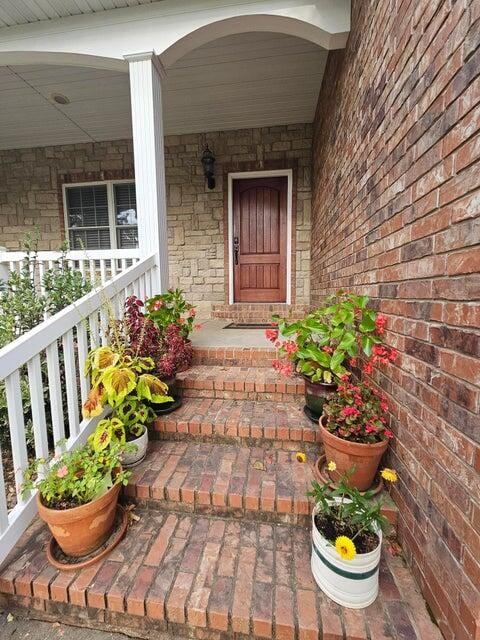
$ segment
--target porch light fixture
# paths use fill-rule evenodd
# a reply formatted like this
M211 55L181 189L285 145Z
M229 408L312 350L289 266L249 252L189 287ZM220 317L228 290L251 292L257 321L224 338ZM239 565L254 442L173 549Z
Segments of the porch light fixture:
M62 94L58 93L54 93L51 95L51 99L56 103L63 106L66 105L70 104L70 99L66 96Z
M207 181L207 185L209 189L215 189L214 165L215 161L215 157L213 153L209 148L207 143L205 147L203 154L201 158L201 162L204 170L204 175Z

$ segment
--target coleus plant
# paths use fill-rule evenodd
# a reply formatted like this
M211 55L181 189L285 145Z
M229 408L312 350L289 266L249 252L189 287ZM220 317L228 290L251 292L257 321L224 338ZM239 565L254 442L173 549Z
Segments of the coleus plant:
M153 412L145 402L163 403L173 401L167 394L168 386L150 372L155 366L153 359L136 355L132 350L117 344L116 348L109 346L103 346L90 351L85 364L85 375L90 376L92 387L82 408L82 414L84 418L99 416L108 404L113 410L113 418L99 422L91 443L96 450L101 449L104 442L130 439L141 436L146 424L154 418Z
M358 357L363 353L367 358L365 373L370 373L375 363L393 361L397 354L395 349L382 344L386 318L368 306L369 297L341 291L326 298L324 306L320 307L300 320L291 322L274 315L275 326L266 331L266 337L278 347L279 359L275 361L273 366L288 376L295 371L314 382L335 383L350 372L346 365L356 366Z

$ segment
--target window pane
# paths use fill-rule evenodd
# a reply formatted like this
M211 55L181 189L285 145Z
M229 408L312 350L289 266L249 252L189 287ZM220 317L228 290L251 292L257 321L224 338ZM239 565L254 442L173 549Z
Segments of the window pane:
M114 185L115 205L116 224L119 226L124 225L137 225L136 202L135 183L122 183Z
M85 230L71 229L69 233L70 246L72 250L80 249L110 249L110 234L109 229L91 229Z
M138 248L138 231L137 227L124 227L126 228L117 227L117 244L118 248Z
M83 186L67 187L66 192L68 224L69 228L109 226L107 189L106 185L91 185L89 186Z

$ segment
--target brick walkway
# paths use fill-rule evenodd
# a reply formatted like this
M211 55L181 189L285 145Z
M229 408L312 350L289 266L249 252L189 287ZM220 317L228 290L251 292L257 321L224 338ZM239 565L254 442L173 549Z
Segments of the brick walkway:
M91 568L71 573L59 572L48 564L44 548L50 536L42 523L36 521L17 546L0 575L0 601L6 607L23 607L33 617L128 633L140 638L219 640L230 638L273 638L280 640L440 640L441 636L430 619L415 582L400 557L393 557L386 542L380 573L380 594L375 604L362 612L340 608L324 596L314 583L310 569L310 503L305 494L313 477L313 464L318 451L318 430L304 415L297 396L302 390L301 381L288 384L268 369L234 366L227 370L218 362L197 366L181 375L180 385L186 397L182 408L157 420L151 435L161 439L150 443L146 459L134 471L124 499L136 502L140 521L132 525L125 539L106 559ZM295 451L305 451L306 463L297 462ZM390 508L387 514L395 520L395 507ZM229 398L235 392L246 396Z

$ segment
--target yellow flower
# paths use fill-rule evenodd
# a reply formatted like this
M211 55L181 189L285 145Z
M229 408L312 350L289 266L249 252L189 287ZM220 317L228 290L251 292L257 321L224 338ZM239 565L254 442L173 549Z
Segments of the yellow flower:
M327 465L327 469L330 471L335 471L337 468L337 466L335 462L333 461L329 461Z
M336 550L342 559L347 560L353 560L356 555L356 548L354 543L349 537L345 536L340 536L336 538L335 545Z
M301 452L297 452L296 455L296 460L301 463L305 463L306 459L306 457L305 453Z
M396 471L392 469L386 468L385 468L381 471L381 475L384 480L394 483L398 480L398 477Z

